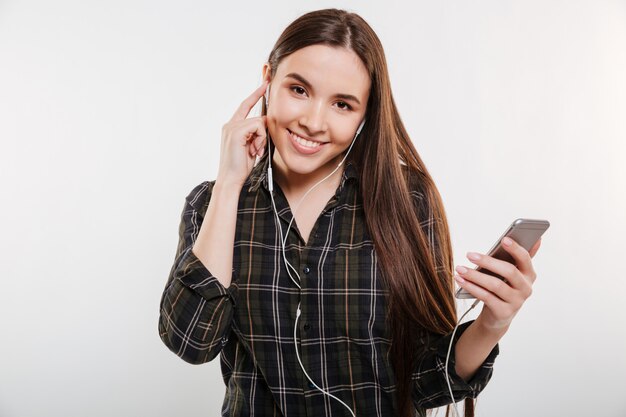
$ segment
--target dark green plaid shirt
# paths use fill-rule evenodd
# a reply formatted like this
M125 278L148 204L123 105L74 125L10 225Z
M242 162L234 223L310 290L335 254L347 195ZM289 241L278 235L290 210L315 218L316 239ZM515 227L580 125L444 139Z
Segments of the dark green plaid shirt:
M343 401L359 416L389 417L394 415L394 373L387 353L391 338L385 325L386 293L381 284L381 274L373 244L366 227L356 168L346 163L339 187L322 212L313 228L307 246L293 221L286 244L286 257L300 274L301 290L289 278L283 262L278 229L267 185L266 170L267 157L253 168L240 194L234 248L232 283L227 289L204 266L191 250L206 212L215 181L205 181L195 187L186 198L182 213L177 250L160 304L159 335L170 350L189 363L200 364L213 360L220 353L222 375L226 389L221 415L231 417L254 416L351 416L343 405L314 388L303 373L297 360L293 337L297 303L301 301L301 316L298 323L298 348L304 367L315 383ZM450 338L440 337L413 374L414 387L413 396L417 415L424 415L424 409L441 406L451 402L444 374L445 358ZM498 353L497 345L470 382L466 383L455 373L453 347L449 372L456 401L468 396L475 398L491 378L493 362ZM274 198L284 234L292 216L292 212L280 187L274 182ZM434 245L430 227L434 219L430 218L421 193L411 189L421 222ZM459 326L455 341L468 326L469 322Z

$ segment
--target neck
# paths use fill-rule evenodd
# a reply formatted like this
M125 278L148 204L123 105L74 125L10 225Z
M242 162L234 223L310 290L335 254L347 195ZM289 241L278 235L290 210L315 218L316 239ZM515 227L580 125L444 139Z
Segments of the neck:
M331 173L343 158L343 155L339 155L334 159L310 173L303 174L292 171L286 165L278 152L274 152L272 156L272 166L274 174L273 177L286 195L297 196L303 195L312 187ZM338 169L328 178L318 185L311 193L315 193L322 190L331 191L335 191L339 185L343 171L345 167L345 160L344 164Z

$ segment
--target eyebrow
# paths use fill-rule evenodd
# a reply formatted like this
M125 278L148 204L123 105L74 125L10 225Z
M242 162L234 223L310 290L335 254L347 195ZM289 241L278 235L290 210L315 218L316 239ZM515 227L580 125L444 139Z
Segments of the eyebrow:
M309 89L313 89L311 83L298 73L290 73L285 76L285 78L292 78L297 80L303 84ZM361 102L353 95L341 93L339 93L334 96L346 100L350 100L355 102L361 106Z

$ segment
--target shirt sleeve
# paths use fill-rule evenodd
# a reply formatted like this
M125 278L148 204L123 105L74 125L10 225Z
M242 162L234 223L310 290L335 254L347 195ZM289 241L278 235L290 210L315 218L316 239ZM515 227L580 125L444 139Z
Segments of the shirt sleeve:
M420 362L412 377L414 383L413 400L416 406L426 408L433 408L443 406L452 403L445 373L445 366L447 353L452 335L452 331L449 334L438 338L431 346ZM467 398L476 398L485 387L493 374L493 365L496 357L499 353L499 344L495 346L470 380L466 382L455 372L455 345L462 334L474 320L462 324L457 328L451 350L448 366L448 373L450 384L454 397L454 403Z
M179 239L174 260L160 303L160 313L158 325L160 339L169 349L185 361L192 364L200 364L208 362L216 357L228 340L237 296L237 285L234 279L236 271L233 267L231 284L228 288L224 287L193 253L192 247L198 235L215 181L205 181L194 188L185 199L179 229Z

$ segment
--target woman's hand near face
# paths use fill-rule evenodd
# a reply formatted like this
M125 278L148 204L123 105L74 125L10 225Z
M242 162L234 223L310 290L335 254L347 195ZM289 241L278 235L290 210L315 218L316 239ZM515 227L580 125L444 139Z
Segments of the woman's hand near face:
M484 329L495 332L505 333L514 317L528 297L532 294L532 286L537 277L532 264L532 259L540 247L541 239L528 251L511 239L511 245L502 245L515 261L515 265L509 262L497 259L487 255L477 254L479 259L471 259L471 253L467 254L470 261L483 268L496 273L505 278L506 282L496 277L467 268L465 273L459 265L456 269L458 274L455 278L458 284L479 300L483 301L484 306L476 321L480 323Z
M242 187L253 167L257 156L263 156L266 140L266 116L247 118L248 114L265 92L268 83L266 79L253 93L242 102L230 120L223 126L220 153L220 163L216 182L223 183L234 186Z

